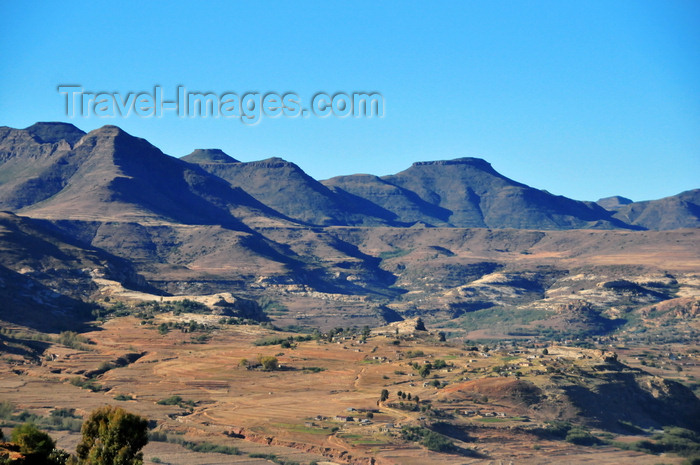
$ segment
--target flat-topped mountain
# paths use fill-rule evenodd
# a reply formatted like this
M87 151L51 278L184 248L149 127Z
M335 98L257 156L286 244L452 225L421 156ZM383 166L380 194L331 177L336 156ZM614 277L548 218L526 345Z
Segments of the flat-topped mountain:
M71 125L60 123L38 123L23 130L4 127L0 127L0 205L3 209L16 210L41 201L54 195L66 186L68 180L77 170L79 163L72 162L73 158L70 153L73 146L85 133Z
M477 158L460 158L453 160L414 163L410 168L397 174L380 178L363 175L345 176L324 181L326 185L368 200L395 214L398 221L408 223L421 222L436 226L464 227L514 228L525 229L625 228L629 226L611 216L610 212L594 204L576 201L535 189L514 181L496 172L488 162Z
M30 134L40 143L56 143L64 140L72 146L86 133L69 123L57 122L39 122L25 129Z
M612 196L608 197L599 199L596 203L607 210L616 210L623 206L633 203L633 200L620 196Z

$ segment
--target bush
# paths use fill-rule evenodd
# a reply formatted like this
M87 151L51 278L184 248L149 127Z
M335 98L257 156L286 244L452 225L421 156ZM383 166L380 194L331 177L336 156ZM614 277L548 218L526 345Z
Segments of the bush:
M404 426L401 431L401 435L404 440L415 442L418 442L425 447L432 451L445 452L451 451L455 448L454 443L448 438L436 432L426 428L418 426Z
M547 423L547 425L542 432L546 435L556 437L554 438L564 439L572 428L572 426L569 422L561 421L552 421Z
M424 352L421 350L408 350L406 353L406 357L409 358L422 357L424 356Z
M94 380L85 380L79 377L74 377L69 382L75 386L90 390L93 392L98 392L103 390L103 387L95 382Z
M75 418L79 418L75 413L75 409L71 408L58 408L51 411L50 416L55 417Z
M166 437L168 442L180 445L195 452L212 453L219 453L229 455L239 455L240 451L235 447L219 445L207 442L203 442L199 443L185 440L181 437ZM162 437L161 435L156 437Z
M4 401L0 402L0 419L10 419L14 410L14 406L11 402L7 401Z
M149 441L156 442L168 442L168 437L166 433L158 431L153 431L149 433Z
M177 395L172 395L174 396L157 401L157 405L176 405L182 408L193 407L197 404L191 400L184 400L181 396Z
M302 370L306 372L318 373L326 370L325 368L312 366L313 367L303 367Z
M277 369L279 366L278 360L276 357L272 356L261 356L259 360L259 361L262 366L264 370L269 371Z
M84 344L88 344L91 342L89 340L81 336L77 333L72 331L64 331L59 334L56 342L70 348L77 350L84 350Z
M565 439L568 442L573 444L580 445L588 446L598 444L600 441L588 431L582 428L578 427L572 427L567 433Z
M82 418L78 415L75 414L75 409L62 408L53 410L48 418L39 420L41 424L50 429L65 430L76 432L80 432L82 425Z
M27 457L27 463L43 464L48 462L48 457L55 448L55 442L47 433L40 431L34 424L26 423L15 428L12 432L11 439L15 443L20 447L20 452Z
M432 451L443 452L448 452L454 448L453 442L446 437L440 434L433 431L428 431L424 436L422 441L420 443L427 448Z

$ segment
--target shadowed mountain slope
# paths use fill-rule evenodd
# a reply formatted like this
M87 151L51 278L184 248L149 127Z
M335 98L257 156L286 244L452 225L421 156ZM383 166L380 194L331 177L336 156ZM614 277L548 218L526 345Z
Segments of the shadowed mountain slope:
M297 165L278 158L242 163L218 149L199 149L179 160L164 154L145 140L131 136L115 126L106 126L86 134L72 125L63 123L38 123L24 130L0 127L0 208L46 218L91 221L165 221L187 224L217 224L237 229L258 225L268 226L298 224L321 226L423 226L535 229L667 229L699 226L698 189L656 201L630 203L622 197L602 199L597 203L577 201L526 186L497 173L484 159L472 158L414 163L410 168L394 175L380 177L364 174L336 177L320 182L310 177Z
M624 223L611 217L609 212L597 205L572 200L562 196L556 196L511 180L496 172L487 161L476 158L461 158L455 160L414 163L410 168L397 174L380 178L363 175L347 176L329 179L324 184L368 200L397 215L397 220L406 223L423 222L436 226L538 229L615 228L627 228Z
M636 202L614 208L614 216L622 221L648 229L659 230L666 230L684 228L700 228L700 189L695 189L675 195L656 200Z
M211 175L195 165L186 163L164 154L145 140L131 136L115 126L105 126L81 137L72 147L65 139L51 144L32 141L29 131L5 131L5 136L0 142L4 162L1 166L4 174L6 167L14 172L0 186L0 206L34 216L48 218L110 221L168 221L187 224L219 224L237 229L246 229L241 220L257 217L281 220L280 216L244 192ZM19 144L14 143L14 139L21 139Z
M137 274L131 263L98 249L84 245L34 220L17 216L6 212L0 212L0 319L39 328L71 328L78 322L93 318L90 313L91 306L85 303L98 288L95 279L104 278L119 282L125 286L136 289L150 290L144 278Z
M243 163L212 161L197 151L181 159L186 161L196 163L208 172L228 181L234 187L242 189L258 200L288 217L309 224L324 226L331 225L374 225L385 224L385 218L373 216L377 212L357 204L349 204L325 186L308 175L295 164L279 158L272 158L260 161Z
M24 130L0 127L0 208L16 210L46 199L57 193L67 185L67 181L77 170L81 161L71 153L72 147L85 133L74 126L62 123L37 123Z

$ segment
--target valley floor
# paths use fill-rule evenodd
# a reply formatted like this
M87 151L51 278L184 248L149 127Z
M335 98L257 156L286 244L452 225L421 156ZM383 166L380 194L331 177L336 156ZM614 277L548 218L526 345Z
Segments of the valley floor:
M662 363L665 351L622 349L619 356L637 367L605 368L601 361L607 353L560 346L524 348L477 350L438 341L434 334L416 331L398 335L390 328L365 334L345 332L336 334L332 341L273 331L259 326L221 324L215 316L161 314L148 321L130 317L115 318L65 344L8 328L0 362L0 399L16 413L3 419L6 429L19 412L47 419L55 409L73 409L77 419L104 404L118 405L153 421L155 436L145 450L146 463L261 465L265 463L331 463L417 465L512 464L634 464L681 463L681 457L652 455L608 445L582 446L538 433L537 426L545 427L548 420L575 418L574 406L567 404L545 367L551 367L563 375L575 372L597 384L606 370L639 375L641 367L687 382L700 375L697 346L680 348L681 359ZM425 433L431 429L444 434L453 447L448 453L428 450ZM196 452L190 449L199 442L237 448L238 455ZM79 438L79 432L53 431L60 447L73 452ZM609 440L634 442L644 437L613 434L593 426L590 433ZM528 404L524 381L553 403ZM177 320L186 323L196 318L198 322L192 329L157 330L161 324ZM277 357L277 366L268 371L255 366L263 357ZM433 368L424 379L419 369L426 364ZM654 367L642 367L641 362L650 356ZM381 399L384 388L388 398Z

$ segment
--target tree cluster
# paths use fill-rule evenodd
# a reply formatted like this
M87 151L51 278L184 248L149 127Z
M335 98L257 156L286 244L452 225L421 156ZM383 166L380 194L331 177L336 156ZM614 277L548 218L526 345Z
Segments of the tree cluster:
M77 455L72 455L65 451L57 448L54 440L45 432L32 423L25 423L17 427L12 431L10 447L19 452L24 458L11 461L8 456L0 456L0 464L45 465L143 465L143 456L141 449L148 443L147 420L139 416L130 413L119 407L107 406L94 410L81 427L82 440L77 447Z

